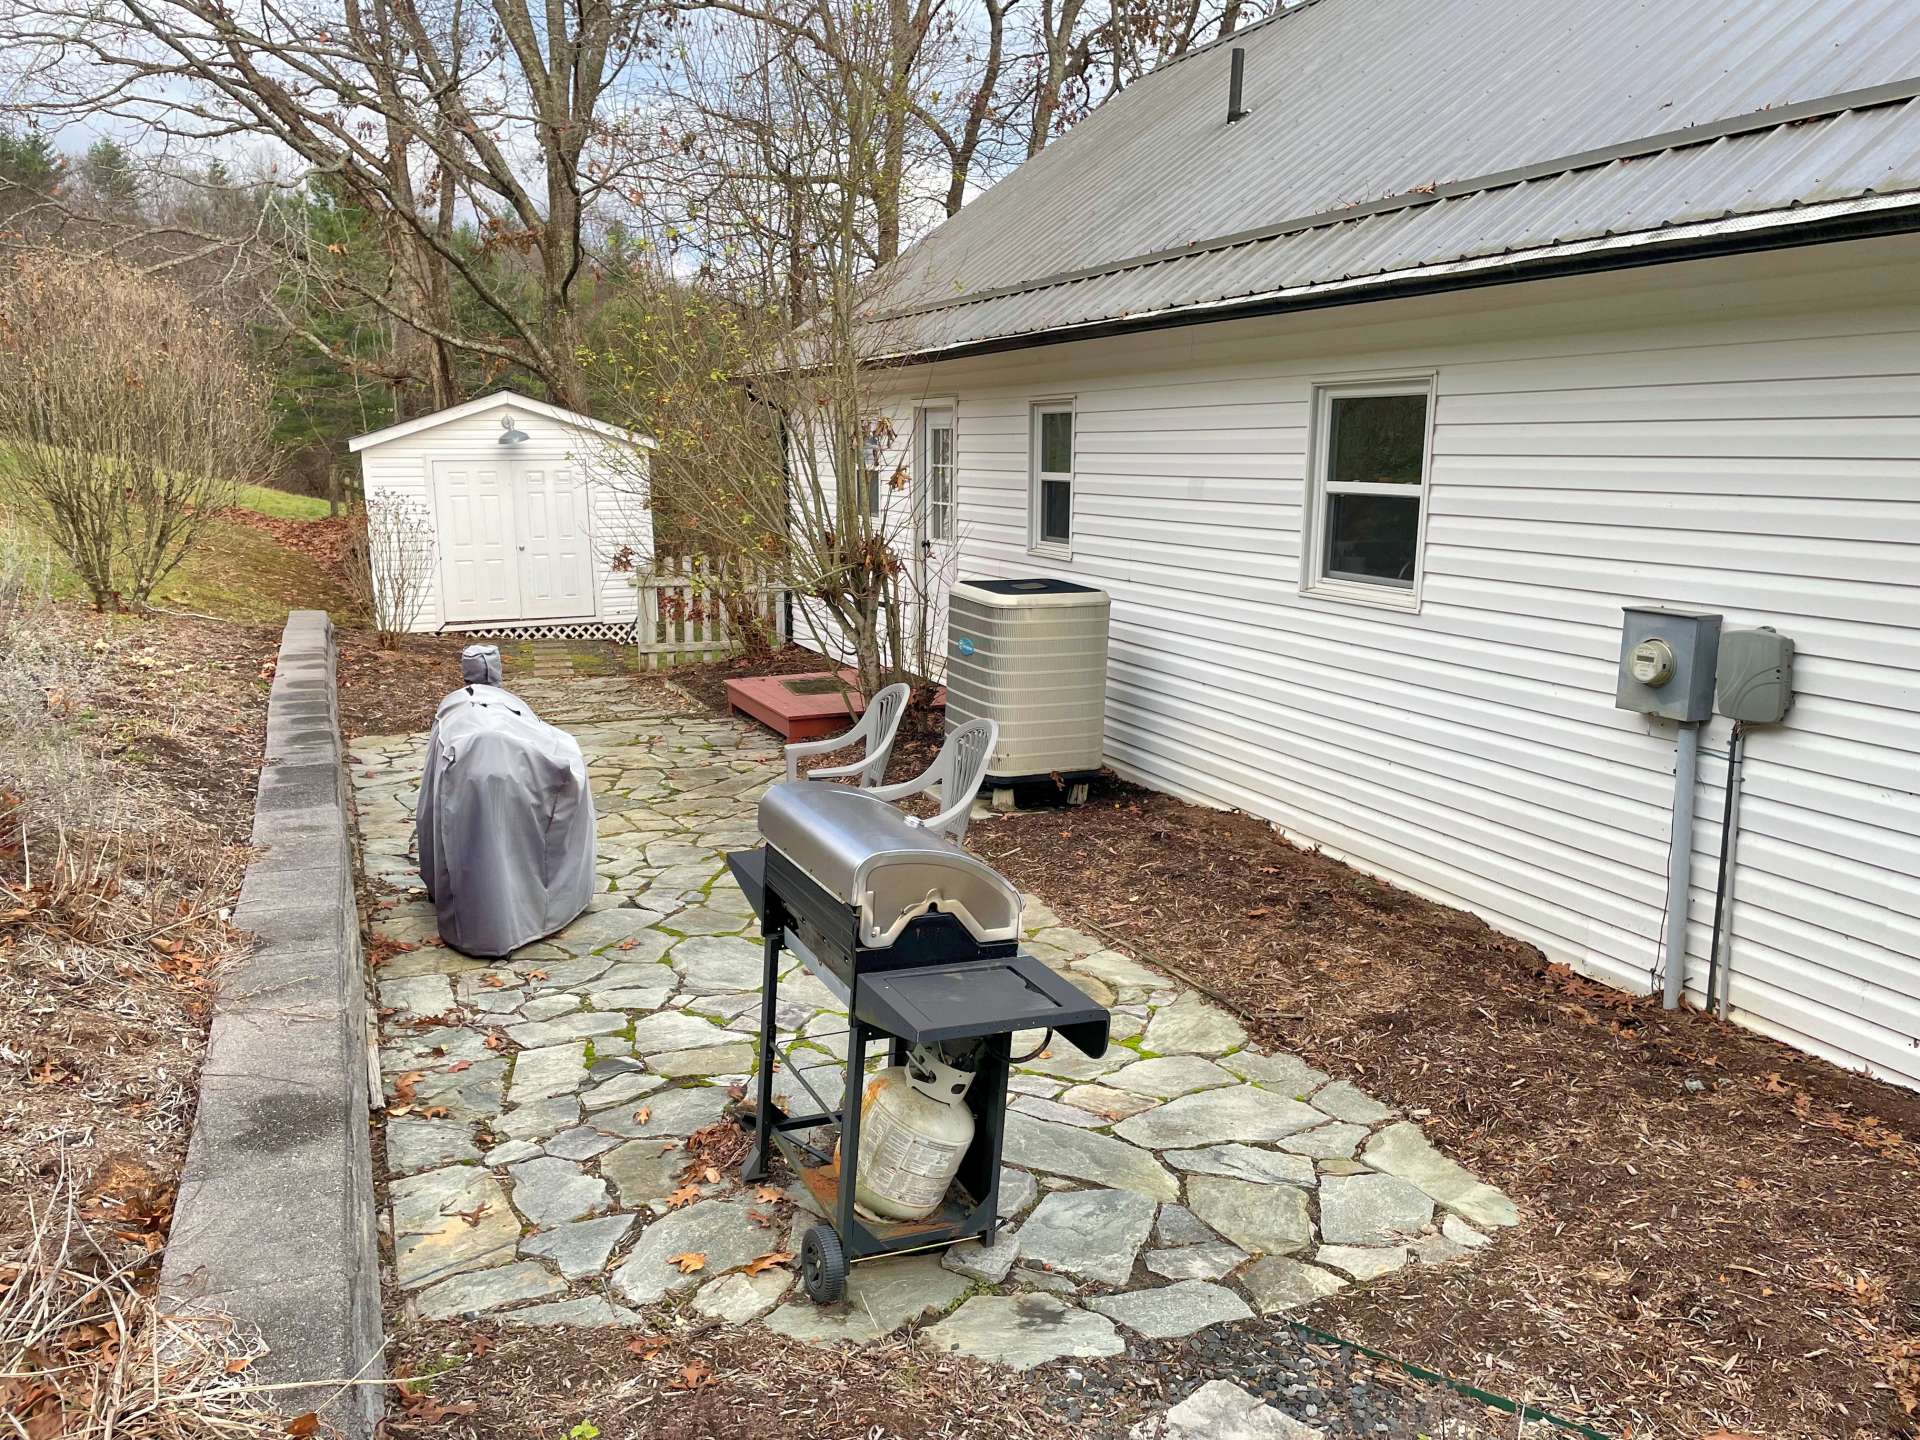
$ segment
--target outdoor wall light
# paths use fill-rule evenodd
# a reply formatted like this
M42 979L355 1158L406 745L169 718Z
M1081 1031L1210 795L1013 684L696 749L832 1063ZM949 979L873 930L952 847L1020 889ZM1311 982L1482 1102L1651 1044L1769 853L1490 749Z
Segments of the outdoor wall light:
M528 434L517 427L511 414L503 415L501 422L503 433L498 439L497 443L509 446L524 442L530 438Z

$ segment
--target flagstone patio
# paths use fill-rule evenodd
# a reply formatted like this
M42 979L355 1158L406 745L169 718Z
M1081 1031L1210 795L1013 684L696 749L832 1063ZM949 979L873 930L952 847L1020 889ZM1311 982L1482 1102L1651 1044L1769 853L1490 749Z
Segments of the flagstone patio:
M1113 1009L1115 1044L1097 1061L1057 1044L1016 1073L1007 1131L1000 1242L856 1266L844 1305L814 1307L770 1253L797 1252L811 1202L797 1184L772 1203L724 1173L716 1184L688 1175L684 1137L721 1117L752 1065L761 959L749 906L725 873L724 852L755 842L754 800L782 771L775 739L727 718L641 709L629 680L535 674L513 688L583 745L598 805L598 896L573 926L500 962L482 963L440 946L412 856L412 822L425 735L361 739L349 748L367 876L393 892L368 917L376 947L392 1250L407 1313L428 1318L482 1313L509 1323L592 1326L637 1323L642 1307L687 1306L698 1315L817 1341L868 1341L925 1316L931 1344L1021 1369L1063 1357L1116 1354L1126 1332L1156 1338L1297 1307L1401 1267L1460 1258L1519 1217L1508 1199L1438 1153L1414 1122L1293 1056L1254 1050L1236 1020L1189 989L1066 925L1031 895L1025 913L1026 947ZM782 979L782 1041L802 1040L798 1069L831 1102L840 1094L844 1020L825 987L799 971ZM799 1077L782 1070L776 1090L797 1095Z

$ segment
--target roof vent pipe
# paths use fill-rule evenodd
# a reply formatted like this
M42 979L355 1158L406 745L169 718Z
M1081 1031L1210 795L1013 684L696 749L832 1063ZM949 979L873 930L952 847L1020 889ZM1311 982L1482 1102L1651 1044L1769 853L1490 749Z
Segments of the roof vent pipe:
M1230 125L1244 118L1248 112L1243 106L1243 89L1245 62L1244 48L1234 47L1231 51L1231 63L1229 104L1227 121Z

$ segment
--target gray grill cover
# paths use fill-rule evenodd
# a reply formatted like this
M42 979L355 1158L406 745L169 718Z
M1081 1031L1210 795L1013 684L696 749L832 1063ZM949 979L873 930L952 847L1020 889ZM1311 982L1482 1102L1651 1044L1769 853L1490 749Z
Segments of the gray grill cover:
M462 679L469 685L482 685L499 686L502 682L502 663L498 647L490 644L474 644L464 648L461 658Z
M568 734L539 720L522 699L491 684L472 684L447 696L440 704L432 730L416 819L420 871L436 907L440 937L459 951L478 956L501 956L563 928L581 912L593 892L596 820L585 762L577 742Z

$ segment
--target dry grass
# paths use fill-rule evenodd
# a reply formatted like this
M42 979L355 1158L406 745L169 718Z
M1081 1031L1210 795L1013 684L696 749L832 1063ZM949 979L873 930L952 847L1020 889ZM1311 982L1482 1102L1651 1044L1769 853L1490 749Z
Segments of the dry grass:
M64 1162L54 1186L42 1199L29 1198L29 1232L0 1262L0 1414L22 1440L64 1435L79 1440L189 1440L286 1434L287 1420L269 1410L267 1392L247 1382L247 1373L264 1348L219 1317L195 1317L165 1312L146 1292L147 1249L139 1237L87 1218L101 1203L83 1198Z

